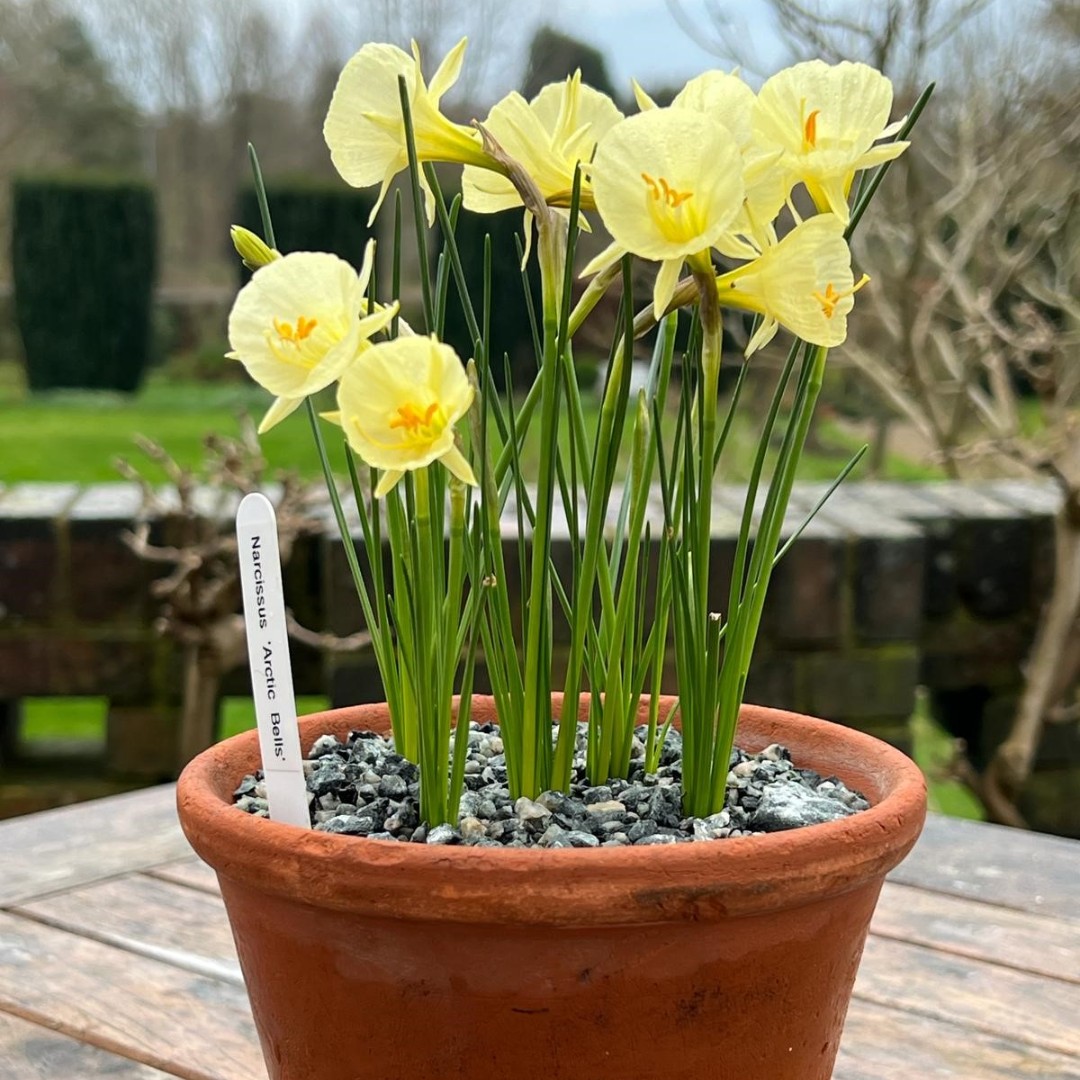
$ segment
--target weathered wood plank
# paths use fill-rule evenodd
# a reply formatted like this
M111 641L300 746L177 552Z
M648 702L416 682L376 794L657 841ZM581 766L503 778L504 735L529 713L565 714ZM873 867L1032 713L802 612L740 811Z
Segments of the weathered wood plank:
M168 785L45 812L3 823L0 846L0 906L7 906L52 892L70 888L183 857L191 852L176 817L174 786Z
M194 972L242 985L242 979L222 899L203 891L141 875L130 875L48 897L13 909L17 914Z
M187 858L163 865L154 867L144 872L153 877L183 885L216 895L221 895L215 872L197 856Z
M931 948L870 936L854 991L860 999L969 1027L997 1037L1080 1058L1080 1030L1075 1021L1080 1012L1080 986L942 952Z
M1079 1080L1080 1060L915 1014L856 999L851 1003L833 1080L1006 1080Z
M113 1080L168 1080L167 1074L137 1062L129 1060L8 1014L0 1013L0 1075L5 1080L93 1080L103 1077Z
M1080 923L1017 911L991 904L976 902L891 882L886 882L871 929L877 935L929 946L951 953L988 961L1080 984Z
M1080 920L1080 843L1042 834L931 814L913 852L890 876L892 881L1044 915Z
M59 1031L78 1040L189 1080L233 1080L237 1077L265 1078L265 1071L244 989L229 982L205 977L7 913L0 913L0 1009Z

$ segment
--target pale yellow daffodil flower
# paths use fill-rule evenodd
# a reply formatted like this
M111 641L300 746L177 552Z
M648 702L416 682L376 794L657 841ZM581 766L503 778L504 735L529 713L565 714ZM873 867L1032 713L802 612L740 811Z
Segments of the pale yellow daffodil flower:
M745 188L745 201L727 233L714 246L723 254L733 258L755 258L765 246L776 240L773 223L786 201L794 182L788 173L776 167L782 153L776 150L762 150L754 140L752 117L756 98L752 89L736 74L712 70L690 79L672 101L671 107L700 112L721 123L732 133L743 157L743 177ZM635 81L633 90L642 111L657 107L649 96Z
M747 357L768 343L781 325L795 335L812 344L827 347L839 346L846 339L846 319L854 304L854 295L868 280L865 275L856 284L852 273L850 251L844 237L844 224L836 215L822 213L799 224L775 245L767 248L759 258L717 278L717 289L721 305L753 312L763 316L761 324L749 342L746 351Z
M788 173L793 183L802 182L819 210L836 214L846 225L850 216L848 198L855 174L897 157L910 145L904 141L878 142L895 135L903 121L888 124L894 94L890 80L866 64L843 62L832 66L816 59L787 68L768 79L757 96L753 116L754 139L762 151L782 150L779 166Z
M373 43L363 46L347 63L338 80L324 124L324 135L335 168L346 182L355 187L381 186L370 220L374 218L394 177L409 166L398 78L406 78L418 161L456 162L495 166L483 150L477 131L452 122L440 112L440 99L458 78L467 41L464 37L446 56L428 85L422 75L418 45L412 42L413 56L390 44ZM434 197L425 178L421 175L429 224L435 219Z
M590 162L598 141L624 117L608 96L582 83L580 70L563 82L546 85L529 103L517 92L510 93L493 107L483 125L508 156L520 164L533 180L546 201L555 205L569 206L576 165ZM473 212L492 213L522 205L522 198L507 178L487 169L466 165L462 177L463 206ZM587 209L592 203L591 188L583 178L580 204Z
M455 441L454 425L469 411L475 392L454 349L433 337L413 336L374 345L364 350L339 380L338 411L325 417L341 425L351 448L370 466L383 471L374 495L384 497L408 471L424 468L437 460L464 483L477 484L473 470Z
M744 202L741 155L734 138L724 125L694 110L665 108L646 111L620 122L600 141L590 172L596 206L614 244L585 269L595 273L626 251L662 263L654 285L653 308L662 314L671 299L685 259L708 257L709 250L729 229Z
M228 319L228 333L231 349L228 358L240 361L254 380L277 398L261 421L258 431L261 435L295 410L306 398L336 381L351 363L368 338L389 324L397 310L397 305L379 308L369 315L365 294L374 259L374 242L368 243L361 272L333 254L300 251L273 259L254 273L249 283L239 292Z

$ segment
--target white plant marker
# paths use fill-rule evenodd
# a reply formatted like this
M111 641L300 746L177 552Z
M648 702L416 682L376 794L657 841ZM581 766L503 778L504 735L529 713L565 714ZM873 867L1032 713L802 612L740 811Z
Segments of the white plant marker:
M276 519L273 506L263 494L251 493L244 497L237 510L236 527L251 680L271 820L311 828L300 746L286 623Z

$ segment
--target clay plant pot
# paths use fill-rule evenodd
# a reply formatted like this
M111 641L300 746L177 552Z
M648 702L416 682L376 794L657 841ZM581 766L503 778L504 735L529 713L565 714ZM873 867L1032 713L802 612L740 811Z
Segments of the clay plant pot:
M271 1080L791 1080L829 1080L860 956L883 878L911 850L925 817L925 785L919 769L902 753L864 734L797 714L749 706L741 714L738 744L751 752L776 741L788 745L798 765L837 775L872 801L872 809L841 820L788 832L718 841L639 847L539 850L414 845L306 831L250 816L231 807L233 790L259 763L255 732L235 736L203 753L184 770L177 792L182 825L193 846L218 874ZM300 721L303 747L325 732L389 728L385 707L376 704L321 713ZM481 723L495 718L491 699L474 699L473 717Z

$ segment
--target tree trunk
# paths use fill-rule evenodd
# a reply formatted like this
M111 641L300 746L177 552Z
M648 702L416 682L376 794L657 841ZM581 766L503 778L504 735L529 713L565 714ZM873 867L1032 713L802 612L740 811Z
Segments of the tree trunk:
M1080 525L1073 496L1069 493L1055 520L1055 569L1051 595L1042 615L1026 669L1024 686L1009 735L997 749L984 775L988 806L992 811L999 798L1014 806L1032 771L1046 717L1060 691L1059 682L1061 667L1080 612ZM1009 824L1018 823L1012 816L995 813L995 818L1010 817Z
M221 667L214 652L200 645L192 644L185 647L179 753L181 767L215 742L221 679Z

